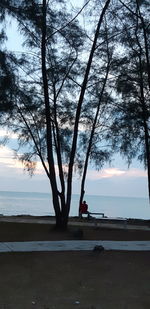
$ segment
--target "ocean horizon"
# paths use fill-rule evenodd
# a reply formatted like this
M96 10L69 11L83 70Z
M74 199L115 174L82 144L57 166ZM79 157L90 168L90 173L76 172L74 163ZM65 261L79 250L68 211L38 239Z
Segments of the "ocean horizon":
M125 197L113 196L108 196L90 195L86 194L84 199L87 201L89 211L94 212L101 212L105 214L105 216L110 217L136 218L139 219L150 219L150 207L148 198ZM51 215L52 217L54 214L54 212L50 193L30 192L1 191L0 192L0 214L8 216L17 215L47 216ZM77 216L78 214L79 194L72 194L72 201L71 205L70 216Z

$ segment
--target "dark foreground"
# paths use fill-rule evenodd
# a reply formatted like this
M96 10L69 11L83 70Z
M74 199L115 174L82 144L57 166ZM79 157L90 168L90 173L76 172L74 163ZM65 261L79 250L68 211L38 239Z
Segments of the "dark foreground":
M149 265L150 257L150 252L117 252L105 251L101 253L84 251L86 252L70 252L4 253L0 253L0 309L28 309L32 308L41 309L71 309L75 308L86 309L150 309L150 269ZM65 233L56 232L47 225L12 223L6 223L0 222L0 241L8 241L72 239L77 239L76 228L71 226L69 231ZM96 229L88 227L83 229L83 239L142 240L150 239L150 232L142 231L114 230Z
M61 309L70 309L74 308L91 309L123 309L127 308L134 309L150 309L150 291L149 287L150 271L149 263L150 257L150 252L145 253L143 252L104 252L100 254L92 252L59 252L57 253L36 253L0 254L0 308L17 309L28 309L32 308L45 309L50 309L54 308Z

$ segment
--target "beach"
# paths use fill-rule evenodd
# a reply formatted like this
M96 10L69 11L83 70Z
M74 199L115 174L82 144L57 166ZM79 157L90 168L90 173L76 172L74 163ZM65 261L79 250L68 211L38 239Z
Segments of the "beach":
M0 308L17 309L28 309L32 308L43 309L70 309L74 308L91 309L123 309L127 308L138 309L145 309L150 307L150 300L149 283L150 273L149 264L150 256L150 252L106 251L100 252L88 251L84 251L73 252L70 251L66 252L52 252L0 253ZM27 223L19 222L19 217L17 222L0 222L0 242L17 241L48 240L76 240L78 236L76 233L78 226L70 225L67 232L63 232L53 230L54 225L49 223L39 224L34 217L34 223ZM127 229L123 228L104 228L96 226L87 226L83 224L82 230L83 232L82 239L129 240L150 240L150 230Z

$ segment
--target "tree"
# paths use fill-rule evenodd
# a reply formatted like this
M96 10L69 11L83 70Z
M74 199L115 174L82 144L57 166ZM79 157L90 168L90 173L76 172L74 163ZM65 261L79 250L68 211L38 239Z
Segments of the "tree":
M1 112L0 116L2 116L3 113L9 110L9 111L12 110L12 97L13 95L11 89L13 88L14 84L15 75L14 70L11 63L11 59L10 59L12 55L6 51L3 47L3 43L6 39L6 36L4 31L2 28L0 35L0 77L1 75L0 82L0 112Z
M149 128L149 119L150 115L149 104L149 96L150 92L149 83L149 74L150 70L149 63L149 29L148 10L145 9L149 2L136 0L129 4L120 0L122 13L124 20L122 23L122 33L120 36L120 47L122 50L121 57L114 62L114 71L117 76L115 80L118 97L118 103L113 112L115 116L115 120L112 126L111 138L113 134L113 145L114 149L120 149L121 154L128 158L128 163L130 164L135 156L141 161L143 161L148 170L148 175L149 197L150 195L150 151ZM121 22L121 14L119 11L118 16Z
M104 123L106 119L105 115L110 113L110 108L112 101L112 99L109 93L109 87L107 86L109 79L109 75L110 71L113 52L113 45L109 46L108 35L108 28L106 23L104 26L104 33L100 36L101 43L98 44L96 53L98 58L101 54L101 60L98 66L99 61L97 61L97 68L94 68L95 75L93 73L90 88L90 97L92 110L94 110L93 114L88 125L88 133L84 132L83 137L81 140L82 145L80 147L83 151L84 157L82 165L80 161L80 164L83 170L81 180L81 187L79 205L79 209L83 200L85 192L85 183L89 160L93 161L95 165L98 169L102 167L105 162L110 160L110 151L106 145L104 147L103 135L103 131L105 126ZM106 16L105 18L105 24L106 22ZM89 110L88 112L88 118L89 116ZM94 102L94 104L91 103Z
M1 28L0 35L0 125L4 125L5 124L6 114L11 116L13 109L14 108L13 103L15 96L13 89L15 88L16 78L15 72L16 72L14 63L16 59L14 55L10 52L8 52L5 48L5 42L7 41L7 37L5 31L4 15L0 13L0 24ZM7 136L5 136L0 139L0 145L4 145L6 144L8 140Z
M75 163L78 159L77 155L80 136L78 133L80 124L83 118L85 96L88 85L92 65L103 20L111 0L102 1L103 5L100 11L93 39L90 44L88 60L86 63L82 59L81 51L83 50L86 42L84 32L79 26L77 20L68 13L65 1L56 2L52 7L50 1L43 0L42 4L38 1L11 1L2 0L0 6L2 12L6 12L18 21L19 27L25 38L25 45L33 49L18 59L12 59L17 68L17 77L15 86L13 90L15 97L12 102L14 107L11 119L8 114L4 122L9 128L18 133L18 139L21 146L27 146L29 150L20 157L24 162L26 166L32 174L35 167L37 157L39 157L49 179L52 192L53 204L56 216L56 227L66 228L70 209L72 190L72 180ZM56 171L56 162L58 169L58 177Z

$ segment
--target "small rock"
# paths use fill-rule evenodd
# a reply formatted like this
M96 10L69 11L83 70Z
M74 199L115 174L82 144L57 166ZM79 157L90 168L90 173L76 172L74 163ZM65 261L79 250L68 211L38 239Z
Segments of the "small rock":
M93 252L99 252L99 253L103 251L104 251L104 247L101 245L96 245L93 250Z
M78 305L81 303L79 301L75 301L75 304Z

